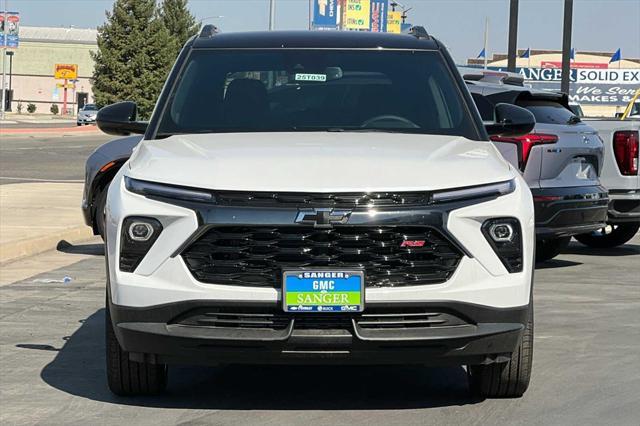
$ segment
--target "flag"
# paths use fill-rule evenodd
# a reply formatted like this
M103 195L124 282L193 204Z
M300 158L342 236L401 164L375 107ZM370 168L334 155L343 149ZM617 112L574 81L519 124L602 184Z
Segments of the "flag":
M570 53L570 60L575 60L575 48L571 48Z
M481 58L486 58L486 50L483 48L478 55L476 59Z
M614 53L610 59L609 63L620 61L622 59L621 56L621 50L619 47L615 53Z
M524 51L519 57L522 58L530 58L530 48L526 48L528 49Z

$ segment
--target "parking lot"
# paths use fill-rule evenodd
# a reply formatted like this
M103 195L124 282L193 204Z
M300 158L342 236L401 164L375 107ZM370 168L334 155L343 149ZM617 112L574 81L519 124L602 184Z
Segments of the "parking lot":
M637 366L640 347L640 234L628 244L612 250L593 250L573 242L567 253L537 267L534 293L536 324L533 377L530 389L522 399L481 401L469 398L464 368L392 367L347 367L227 366L216 368L181 367L170 370L168 393L158 397L124 399L115 397L108 391L104 373L104 264L102 244L96 240L66 247L2 265L3 275L20 268L26 278L0 286L0 424L398 424L638 424L640 376ZM81 180L84 157L105 137L61 139L41 157L44 163L35 176L20 174L28 161L45 140L3 143L3 168L24 179ZM56 160L65 164L64 170L56 166Z

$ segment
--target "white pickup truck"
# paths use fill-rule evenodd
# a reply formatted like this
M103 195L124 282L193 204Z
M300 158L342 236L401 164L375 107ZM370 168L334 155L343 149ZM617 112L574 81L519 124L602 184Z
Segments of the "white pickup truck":
M637 233L640 226L640 177L639 173L640 137L640 120L635 119L631 114L628 119L584 119L591 126L597 130L604 144L605 156L600 178L601 183L609 190L610 201L607 226L601 230L576 236L578 241L590 247L605 248L618 246L626 243Z

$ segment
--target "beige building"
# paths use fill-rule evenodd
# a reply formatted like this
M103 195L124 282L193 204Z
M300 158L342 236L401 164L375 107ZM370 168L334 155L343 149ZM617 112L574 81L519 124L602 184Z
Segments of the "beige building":
M576 96L578 87L589 87L607 91L619 87L618 92L622 91L631 93L640 88L640 83L635 76L634 83L621 85L617 82L610 82L603 80L592 83L572 83L572 100L580 103L586 115L595 116L614 116L616 112L624 111L625 101L628 96L622 96L618 94L615 102L609 98L593 96L589 98L585 96ZM609 64L610 59L614 52L586 52L576 51L574 60L572 60L572 68L577 69L640 70L640 58L624 58L620 61ZM561 51L555 50L531 49L529 58L519 57L526 51L520 48L516 62L516 68L561 68L562 57ZM507 69L507 54L494 54L488 61L488 67L502 68ZM547 90L555 84L559 91L559 81L553 82L528 81L534 88L539 84L544 85ZM484 59L467 59L467 65L476 66L484 66Z
M37 112L48 113L52 103L58 104L60 111L63 104L63 88L56 86L64 81L54 79L54 70L55 64L78 64L78 81L75 85L75 89L67 88L68 108L74 103L77 93L87 93L89 102L93 101L90 80L95 66L89 52L97 50L97 31L93 29L38 27L21 26L20 31L20 45L15 51L13 58L12 82L13 96L12 110L16 111L17 103L21 101L25 110L27 103L34 103L37 107ZM9 63L6 64L7 75L6 85L8 89Z

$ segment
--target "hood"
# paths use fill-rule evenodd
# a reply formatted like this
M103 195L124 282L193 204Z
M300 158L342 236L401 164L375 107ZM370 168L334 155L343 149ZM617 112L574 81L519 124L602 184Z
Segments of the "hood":
M138 179L194 187L223 190L311 192L416 191L459 187L508 180L516 175L491 143L468 140L457 136L421 135L375 132L360 133L352 132L297 132L293 133L231 133L179 135L159 140L143 141L131 157L129 175Z

